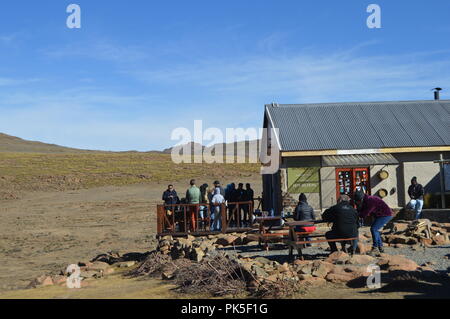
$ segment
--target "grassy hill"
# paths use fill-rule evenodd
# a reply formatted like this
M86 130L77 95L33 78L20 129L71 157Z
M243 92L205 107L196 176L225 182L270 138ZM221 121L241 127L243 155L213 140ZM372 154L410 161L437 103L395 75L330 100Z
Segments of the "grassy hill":
M170 154L159 152L109 152L85 151L38 142L32 142L0 133L0 199L16 199L22 191L69 190L113 185L118 186L136 184L144 184L158 182L175 182L192 178L205 179L244 178L259 175L259 164L240 164L175 164L172 160Z
M53 153L88 152L84 150L80 150L61 146L53 144L49 144L35 141L30 141L26 140L16 137L0 133L0 152L5 152L28 153Z

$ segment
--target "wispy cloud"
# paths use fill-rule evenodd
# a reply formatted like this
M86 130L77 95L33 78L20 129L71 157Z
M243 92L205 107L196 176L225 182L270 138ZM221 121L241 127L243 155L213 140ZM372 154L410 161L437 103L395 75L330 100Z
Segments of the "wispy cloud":
M126 86L131 78L135 84L140 82L140 94L132 94L102 83L102 89L93 86L99 81L95 76L79 82L80 86L62 91L47 89L37 92L29 89L0 91L0 126L5 132L36 140L40 140L73 147L109 150L139 150L162 149L175 144L170 139L172 129L179 127L191 127L194 120L203 119L206 126L219 128L249 126L257 127L261 125L263 104L272 102L293 103L386 100L432 99L430 88L439 86L450 89L450 53L446 51L425 52L391 55L362 54L362 50L377 43L365 43L346 50L321 53L309 48L297 53L250 54L225 58L199 58L192 63L146 64L146 52L128 47L96 46L96 51L88 47L73 51L68 48L46 54L57 58L69 54L108 61ZM20 80L0 77L0 86L20 84ZM129 68L122 60L134 62ZM267 46L271 43L277 39L267 39Z
M386 55L363 56L359 54L357 49L347 51L324 54L309 52L293 55L284 55L268 57L257 56L245 57L238 61L214 60L202 61L195 64L174 66L156 70L134 72L134 76L150 84L159 83L196 86L216 92L230 92L246 95L268 94L281 99L294 96L297 100L290 102L317 102L349 100L392 99L412 99L417 98L426 91L437 85L450 87L450 52L422 52L418 54Z
M94 43L84 44L83 45L77 44L72 44L59 48L47 48L41 51L44 55L53 58L80 57L113 62L139 61L146 58L148 55L144 49L138 46L123 46L114 44L105 40L98 40Z
M0 87L5 86L17 86L26 84L31 83L39 82L41 80L37 78L22 79L10 78L4 77L0 77Z

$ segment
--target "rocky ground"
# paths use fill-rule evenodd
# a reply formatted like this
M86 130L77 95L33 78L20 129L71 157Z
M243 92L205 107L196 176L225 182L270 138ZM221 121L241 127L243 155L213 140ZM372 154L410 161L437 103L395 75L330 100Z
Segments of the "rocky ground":
M133 278L141 276L156 277L169 282L181 293L228 297L233 296L265 298L301 298L321 288L339 291L343 285L359 294L370 293L367 297L385 293L403 293L403 297L408 296L450 298L450 274L449 247L436 245L428 247L424 245L411 245L407 247L387 246L385 253L373 257L364 253L371 247L367 228L363 228L360 232L359 253L352 256L342 252L330 254L325 244L305 249L305 260L289 260L287 248L280 244L274 244L269 251L261 250L254 234L223 234L200 237L174 238L167 236L160 239L156 251L121 255L116 253L101 254L90 261L78 263L81 270L81 277L88 279L99 279L127 269L126 276ZM65 286L69 274L63 268L59 274L41 276L32 281L28 287ZM382 287L367 289L367 277L373 274L373 266L379 267Z

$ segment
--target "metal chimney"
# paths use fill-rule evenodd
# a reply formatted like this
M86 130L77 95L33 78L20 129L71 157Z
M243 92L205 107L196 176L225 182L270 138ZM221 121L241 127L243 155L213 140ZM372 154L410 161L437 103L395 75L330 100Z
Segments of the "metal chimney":
M434 91L434 100L440 100L440 91L443 89L438 87L433 89Z

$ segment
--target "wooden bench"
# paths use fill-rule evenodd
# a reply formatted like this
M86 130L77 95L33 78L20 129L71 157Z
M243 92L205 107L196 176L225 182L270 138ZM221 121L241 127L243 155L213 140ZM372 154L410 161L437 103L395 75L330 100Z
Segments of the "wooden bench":
M256 217L255 222L259 223L259 232L258 237L260 246L263 246L265 250L269 251L269 241L272 239L277 238L281 239L284 244L289 238L289 227L285 226L272 226L266 227L265 222L272 222L279 221L283 218L279 216L273 217L272 215L267 217ZM296 232L297 236L309 235L312 233L306 232ZM271 231L276 231L278 232L271 233Z
M305 245L310 244L329 242L353 242L358 239L358 237L349 238L333 239L325 239L311 240L307 240L307 238L316 238L325 237L325 234L317 234L315 235L311 232L296 232L295 229L298 226L309 226L321 223L324 221L296 221L285 224L289 227L289 234L288 239L286 242L289 248L289 257L293 259L293 250L296 249L299 257L302 261L304 259L303 256L302 249ZM354 243L352 243L354 251L356 248Z

